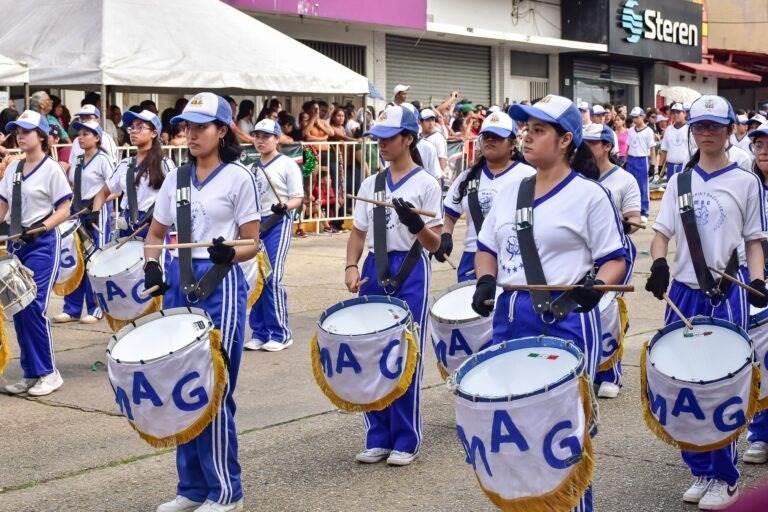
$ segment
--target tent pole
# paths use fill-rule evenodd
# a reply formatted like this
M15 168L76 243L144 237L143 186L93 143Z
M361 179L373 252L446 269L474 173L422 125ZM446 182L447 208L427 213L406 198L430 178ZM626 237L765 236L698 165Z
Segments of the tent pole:
M30 86L29 82L25 82L24 85L24 98L25 110L29 110L30 108Z
M108 90L108 86L102 83L101 86L100 94L102 105L102 110L100 120L101 127L105 129L105 125L107 113L107 108L109 104L109 100L107 96Z

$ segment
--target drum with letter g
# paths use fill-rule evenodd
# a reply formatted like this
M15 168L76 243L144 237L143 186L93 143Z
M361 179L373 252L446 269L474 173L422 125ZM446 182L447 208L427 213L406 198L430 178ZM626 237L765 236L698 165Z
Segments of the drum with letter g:
M387 296L362 296L336 304L321 314L317 333L310 342L313 374L318 385L329 400L342 410L353 412L369 412L383 409L405 393L411 383L419 357L418 332L407 304L399 299Z
M689 451L711 451L728 445L739 436L757 410L760 387L760 371L755 361L752 343L746 332L731 322L712 318L696 317L691 320L694 329L690 332L682 322L675 322L660 330L641 350L641 397L646 425L660 439L677 448Z
M471 356L450 376L449 384L455 395L457 433L466 453L466 462L472 466L481 488L496 506L505 511L524 512L532 510L569 511L576 506L591 482L594 469L592 444L589 432L592 416L590 384L584 372L585 364L582 352L571 342L558 338L541 336L505 341Z
M173 308L148 315L128 325L112 336L107 351L107 371L119 410L144 440L154 447L167 447L188 442L196 437L208 426L219 409L227 381L227 375L219 331L215 330L209 315L201 309L187 308Z

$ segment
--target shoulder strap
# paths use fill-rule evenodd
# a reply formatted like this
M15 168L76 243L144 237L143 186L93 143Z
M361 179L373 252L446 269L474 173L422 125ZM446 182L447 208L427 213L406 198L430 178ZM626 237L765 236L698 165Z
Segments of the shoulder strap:
M479 234L484 221L484 217L479 199L479 190L480 178L478 177L467 182L467 197L469 210L476 233Z
M178 168L177 175L176 202L176 218L177 238L179 243L186 243L191 242L191 179L192 165L188 163ZM192 265L192 252L190 248L178 249L179 254L180 274L182 288L185 293L190 293L195 289L196 285Z
M79 210L82 199L82 173L84 165L84 154L82 154L77 157L77 162L75 167L73 185L73 197L71 205L72 212Z
M374 206L373 211L374 256L378 282L383 289L389 281L390 275L386 235L386 207L382 206ZM374 189L374 199L380 201L386 201L386 169L376 174Z
M22 203L21 187L23 179L23 170L26 160L23 159L18 162L13 175L13 183L11 203L11 216L10 235L15 235L21 233L22 229L21 221L22 207L21 201Z
M516 232L527 283L533 285L543 285L547 284L533 234L533 207L536 181L534 175L523 179L520 184L518 192L516 208ZM550 311L552 302L551 294L547 291L531 291L535 311L540 314Z
M127 199L130 226L134 226L137 222L138 205L136 185L135 184L136 159L134 156L129 162L126 174L126 180L125 187Z
M691 259L699 287L708 296L714 292L715 282L708 268L696 223L695 212L692 195L692 170L688 168L677 176L677 202Z

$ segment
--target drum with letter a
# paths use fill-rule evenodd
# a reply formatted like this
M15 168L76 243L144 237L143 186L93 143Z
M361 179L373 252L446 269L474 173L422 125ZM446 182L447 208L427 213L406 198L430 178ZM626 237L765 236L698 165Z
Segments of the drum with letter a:
M763 410L768 409L768 308L761 309L750 306L750 326L749 335L752 340L756 357L760 367L761 377L761 385L759 402L758 406L759 410Z
M591 438L589 434L592 412L590 385L584 373L585 364L582 352L571 342L558 338L540 336L505 341L471 356L450 376L449 384L455 395L456 425L458 436L482 489L495 505L505 511L522 512L532 510L569 511L576 506L591 482L594 468Z
M201 309L187 308L173 308L148 315L128 325L112 336L107 351L107 371L119 410L144 440L156 447L173 446L193 440L206 428L219 409L227 381L227 374L219 335L207 313Z
M144 286L144 245L142 240L130 240L118 248L119 241L114 241L94 253L88 262L87 271L94 293L112 330L116 331L128 323L144 315L157 311L161 308L161 297L141 296Z
M438 370L444 380L468 357L491 345L493 333L493 316L483 317L476 313L471 307L472 299L477 281L466 281L450 287L437 298L430 309L429 316L432 343L437 359ZM501 293L503 288L497 287L497 298Z
M660 439L677 448L689 451L711 451L725 446L737 439L757 410L760 387L760 371L755 361L752 343L746 332L731 322L711 318L697 317L691 320L694 328L691 332L682 322L675 322L660 330L641 350L641 397L646 424Z
M318 331L311 341L312 368L315 379L322 391L331 402L342 410L360 412L381 410L403 395L411 383L419 356L418 333L407 304L402 300L387 296L363 296L336 304L321 314L318 324Z

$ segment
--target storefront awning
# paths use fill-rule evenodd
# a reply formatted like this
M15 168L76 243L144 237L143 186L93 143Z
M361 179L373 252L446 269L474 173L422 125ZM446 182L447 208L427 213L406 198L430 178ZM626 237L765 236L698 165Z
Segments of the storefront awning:
M733 67L712 61L712 62L693 63L683 62L669 64L673 67L694 74L705 76L746 81L758 82L762 82L762 76L745 71Z

